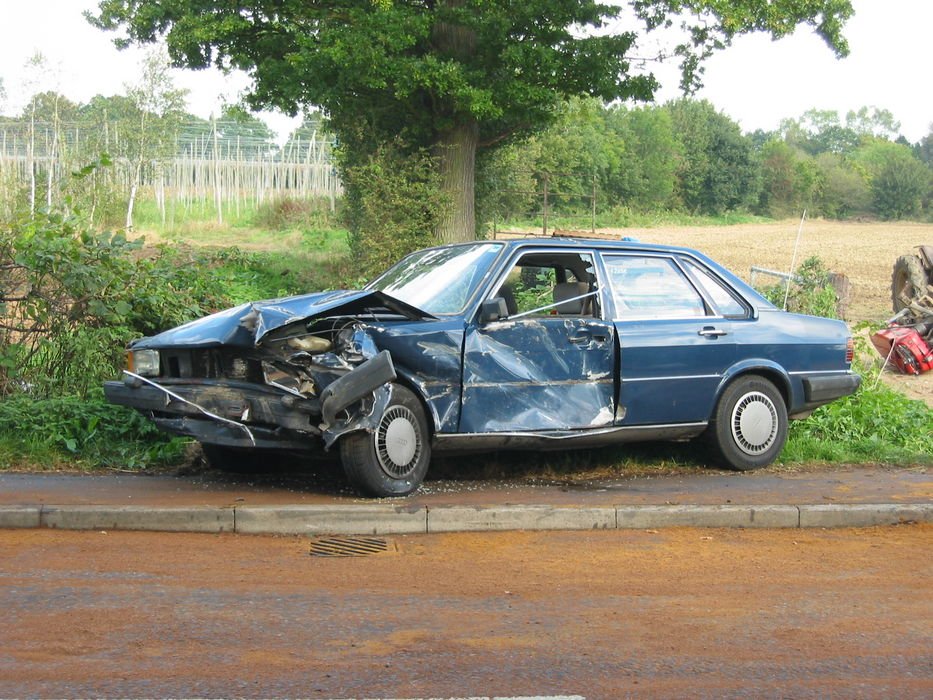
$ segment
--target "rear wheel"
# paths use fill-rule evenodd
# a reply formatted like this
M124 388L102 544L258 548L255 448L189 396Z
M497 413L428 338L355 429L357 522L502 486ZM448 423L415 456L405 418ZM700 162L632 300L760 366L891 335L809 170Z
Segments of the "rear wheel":
M743 471L760 468L770 464L777 459L786 442L788 425L787 411L782 396L773 383L758 375L748 375L737 379L725 389L716 407L713 419L708 429L711 442L717 455L728 468Z
M925 293L927 286L927 276L919 257L912 255L905 255L898 258L895 263L892 275L892 298L894 310L899 311L907 306L913 301L920 298Z
M417 490L426 475L431 455L428 426L421 403L411 391L400 385L394 384L389 404L374 431L353 433L342 438L340 442L341 459L347 477L352 484L368 495L380 497L405 496Z

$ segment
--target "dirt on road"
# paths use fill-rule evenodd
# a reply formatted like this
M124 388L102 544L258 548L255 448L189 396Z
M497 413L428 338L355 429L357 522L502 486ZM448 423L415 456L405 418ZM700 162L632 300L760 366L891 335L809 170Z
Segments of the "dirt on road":
M912 525L859 530L805 531L678 530L617 532L464 534L388 538L386 553L354 558L311 557L308 539L108 532L0 531L0 606L5 612L0 641L0 697L146 696L383 697L457 697L481 695L579 695L589 698L652 697L930 697L933 692L933 633L929 583L933 568L933 526Z

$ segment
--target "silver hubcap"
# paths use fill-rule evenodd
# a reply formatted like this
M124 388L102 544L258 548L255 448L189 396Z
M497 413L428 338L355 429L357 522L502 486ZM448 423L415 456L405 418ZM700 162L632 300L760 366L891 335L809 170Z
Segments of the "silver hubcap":
M733 410L731 422L733 436L736 443L741 450L747 454L757 456L767 451L774 443L778 432L779 422L777 411L771 399L763 393L757 392L750 392L742 397L736 404Z
M380 465L389 476L396 478L403 478L413 471L421 454L421 443L417 421L412 411L403 406L393 406L383 416L376 434L376 451Z

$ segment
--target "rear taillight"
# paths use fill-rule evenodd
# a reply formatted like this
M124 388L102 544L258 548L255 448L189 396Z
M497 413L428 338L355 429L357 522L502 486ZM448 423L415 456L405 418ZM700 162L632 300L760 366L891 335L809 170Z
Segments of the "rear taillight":
M854 358L854 340L850 336L847 340L845 358L846 364L851 364Z

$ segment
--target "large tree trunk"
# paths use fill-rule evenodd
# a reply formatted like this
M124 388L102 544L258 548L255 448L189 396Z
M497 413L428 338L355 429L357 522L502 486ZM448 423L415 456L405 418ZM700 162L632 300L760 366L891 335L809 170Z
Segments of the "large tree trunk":
M442 190L449 200L448 206L438 224L436 235L439 241L445 243L469 241L474 240L476 235L475 208L475 159L478 140L478 125L473 121L457 126L443 133L435 146L435 154L438 159Z
M475 161L479 131L477 122L466 113L454 118L454 126L440 133L434 146L434 154L438 159L442 190L449 198L449 207L438 224L436 235L440 242L459 242L475 240L476 233L474 197ZM469 27L444 19L437 22L432 29L432 40L441 56L447 56L459 62L468 63L476 51L476 32ZM461 8L464 0L442 0L442 4L450 8Z

